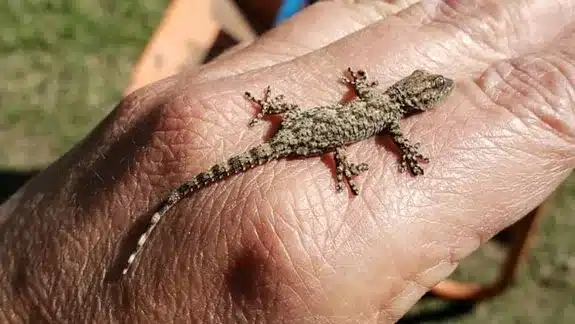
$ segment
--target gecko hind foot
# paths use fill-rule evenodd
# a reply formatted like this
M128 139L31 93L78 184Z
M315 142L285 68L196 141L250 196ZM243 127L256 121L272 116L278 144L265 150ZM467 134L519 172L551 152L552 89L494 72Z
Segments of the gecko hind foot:
M258 123L263 117L267 115L280 114L298 108L297 105L285 102L285 96L281 94L274 97L271 96L271 87L267 86L265 90L263 99L259 99L252 95L250 92L246 91L245 95L247 99L255 103L261 107L261 111L256 114L250 121L247 125L251 127Z
M353 180L353 176L354 177L365 171L369 168L366 163L354 164L348 162L345 153L342 149L337 149L334 156L335 161L336 165L336 174L337 178L336 189L340 193L343 189L343 185L344 177L354 195L359 195L359 189Z

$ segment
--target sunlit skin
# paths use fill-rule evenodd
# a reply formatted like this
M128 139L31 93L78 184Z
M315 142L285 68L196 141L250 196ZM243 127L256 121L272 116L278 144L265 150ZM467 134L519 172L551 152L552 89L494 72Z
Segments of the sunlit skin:
M502 229L515 222L540 203L569 175L575 165L575 120L574 99L575 33L575 11L571 2L546 0L474 1L424 1L383 20L381 2L348 6L334 1L319 2L257 40L206 65L155 83L128 96L87 138L37 176L0 208L0 323L58 322L62 323L392 323L405 314L427 290L448 276L461 260ZM434 109L401 120L401 131L430 158L423 177L397 173L399 150L389 137L373 136L345 148L349 163L369 163L370 169L354 179L361 191L357 197L348 190L333 192L337 178L333 153L317 158L279 159L216 182L181 200L161 222L126 276L121 273L141 231L170 191L200 172L272 138L282 120L271 115L251 129L245 125L262 110L245 99L244 91L260 94L267 86L304 110L354 98L353 91L337 81L347 66L366 69L382 91L419 68L451 78L457 87Z

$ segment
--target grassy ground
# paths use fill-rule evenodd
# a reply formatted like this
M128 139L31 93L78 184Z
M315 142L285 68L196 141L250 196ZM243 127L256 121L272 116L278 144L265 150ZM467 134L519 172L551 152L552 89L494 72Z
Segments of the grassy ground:
M117 103L126 84L130 69L160 18L161 12L169 1L151 0L130 1L102 0L8 0L0 2L0 146L0 187L6 187L10 179L25 177L25 171L42 168L62 154L87 133ZM521 275L515 286L499 298L476 306L461 314L462 307L448 308L453 311L440 312L446 304L434 299L423 300L404 322L476 323L574 323L575 316L575 218L570 216L575 209L575 176L571 178L555 195L553 205L544 219L528 264L522 268ZM497 262L503 255L503 249L494 243L490 243L464 262L455 277L486 282L495 276Z
M9 0L0 2L0 123L0 165L4 168L32 168L44 166L63 153L90 130L118 101L126 83L131 66L139 54L160 17L166 1L155 0L151 1L79 0Z

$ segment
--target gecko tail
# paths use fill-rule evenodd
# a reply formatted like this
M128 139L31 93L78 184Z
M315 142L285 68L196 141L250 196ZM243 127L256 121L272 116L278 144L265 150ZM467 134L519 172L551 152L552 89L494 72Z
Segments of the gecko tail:
M180 196L184 196L190 193L205 187L213 182L232 175L243 172L249 169L277 158L276 150L268 143L264 143L243 153L239 154L233 156L223 163L216 164L206 171L199 173L191 179L180 186L177 190Z
M203 188L216 181L228 176L246 171L246 170L278 158L276 150L268 143L264 143L243 153L239 154L233 156L223 163L216 164L209 169L196 175L171 192L167 199L162 202L150 220L146 230L139 238L134 252L130 255L124 268L121 274L126 275L136 258L141 252L147 240L159 222L169 209L186 196Z

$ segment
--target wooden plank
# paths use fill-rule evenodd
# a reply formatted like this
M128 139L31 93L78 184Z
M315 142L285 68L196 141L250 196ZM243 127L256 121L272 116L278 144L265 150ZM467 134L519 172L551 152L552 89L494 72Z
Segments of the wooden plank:
M151 83L177 73L184 66L198 64L202 61L207 52L212 45L221 28L225 28L232 35L242 40L249 40L255 38L255 35L235 5L230 0L173 0L165 11L161 22L156 29L133 69L130 86L125 90L125 94Z

